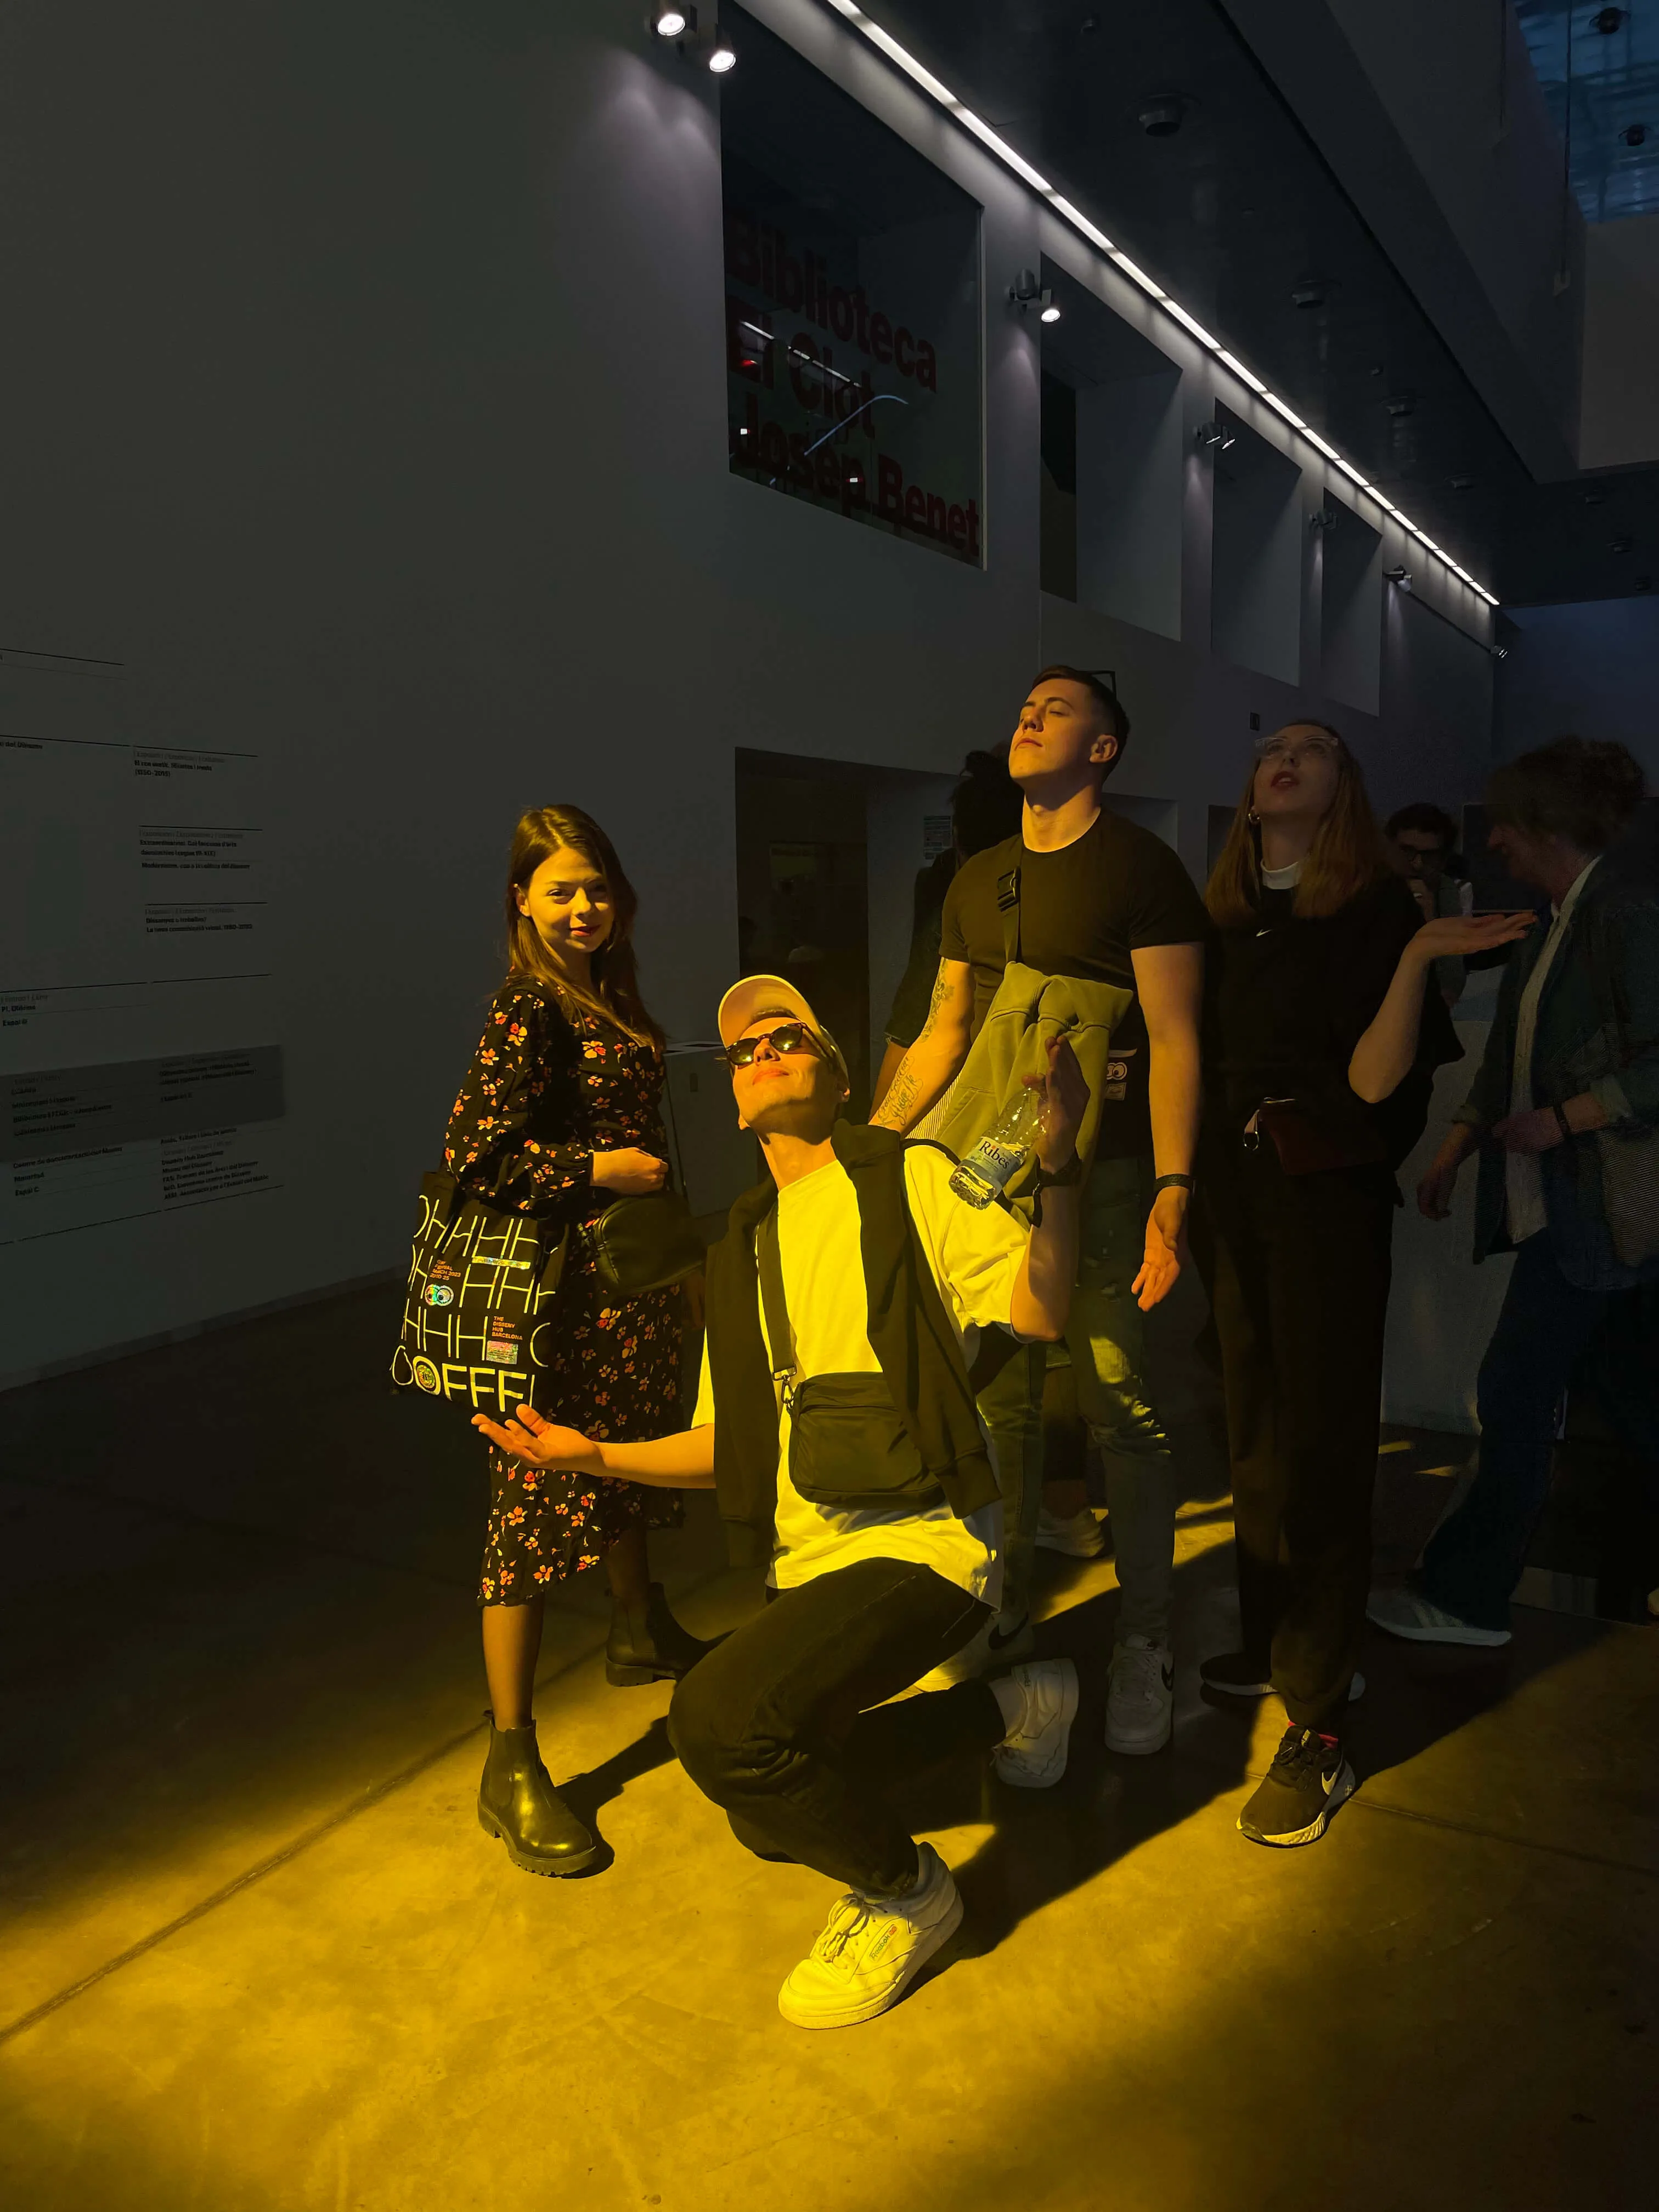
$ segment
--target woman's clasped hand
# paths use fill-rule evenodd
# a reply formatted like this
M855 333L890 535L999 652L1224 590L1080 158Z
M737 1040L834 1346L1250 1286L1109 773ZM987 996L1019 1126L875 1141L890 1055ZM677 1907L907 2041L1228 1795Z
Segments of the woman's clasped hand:
M592 1178L593 1186L623 1195L648 1194L664 1188L668 1172L666 1162L641 1149L633 1148L608 1152L592 1153Z

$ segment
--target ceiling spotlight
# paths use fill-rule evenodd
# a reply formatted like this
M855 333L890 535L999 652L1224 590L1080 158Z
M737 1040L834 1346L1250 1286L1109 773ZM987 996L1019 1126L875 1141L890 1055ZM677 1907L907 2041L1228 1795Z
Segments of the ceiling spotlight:
M1613 537L1610 541L1610 550L1614 555L1621 556L1628 553L1633 550L1633 538L1626 535Z
M1061 309L1051 301L1041 308L1040 321L1046 325L1057 324L1061 319Z
M708 53L707 65L711 73L721 76L730 72L736 65L738 58L737 52L728 40L718 33Z
M1310 532L1320 533L1329 532L1338 526L1340 519L1339 510L1333 506L1328 504L1310 513L1308 517L1308 527Z
M1224 452L1231 447L1235 441L1235 433L1217 419L1199 424L1194 433L1194 446L1200 451Z
M1507 647L1501 645L1493 645L1489 648L1492 657L1499 661L1504 660L1509 657L1510 650Z
M1392 417L1400 418L1410 416L1414 410L1415 404L1414 396L1409 392L1402 392L1391 397L1385 402L1386 410Z
M1609 36L1614 34L1625 23L1627 10L1616 6L1602 7L1592 19L1592 27L1600 35Z
M1142 129L1149 137L1164 137L1174 135L1180 130L1186 112L1186 102L1180 95L1174 94L1157 94L1150 96L1141 108L1138 118Z
M1647 132L1645 124L1636 122L1626 126L1620 135L1626 146L1633 149L1641 147L1645 142Z
M653 12L652 25L657 35L668 40L677 39L685 33L694 21L694 12L680 7L664 5L656 8Z
M1412 574L1402 566L1395 566L1383 570L1385 579L1402 591L1410 592L1413 586Z
M1322 281L1313 276L1300 281L1292 289L1290 296L1294 306L1299 310L1310 310L1323 307L1327 298L1327 289Z
M1468 476L1457 476L1449 479L1449 488L1455 491L1462 492L1473 489L1476 481L1474 477Z

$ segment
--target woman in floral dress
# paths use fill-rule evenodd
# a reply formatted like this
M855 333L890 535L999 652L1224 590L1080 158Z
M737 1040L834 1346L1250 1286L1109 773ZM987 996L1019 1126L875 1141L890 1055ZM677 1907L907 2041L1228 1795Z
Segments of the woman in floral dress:
M447 1125L445 1164L468 1193L538 1219L550 1237L594 1218L618 1198L663 1187L667 1146L658 1111L665 1079L662 1033L640 1000L630 938L637 900L605 833L580 808L552 807L526 812L515 832L506 897L510 968ZM618 1685L683 1675L704 1650L673 1617L647 1569L647 1528L679 1523L679 1494L524 1466L489 1449L490 1507L479 1593L492 1717L490 1747L478 1799L479 1820L526 1871L568 1875L592 1863L598 1846L554 1789L538 1752L531 1705L546 1590L604 1559L613 1598L606 1674ZM583 1240L570 1237L550 1332L559 1351L546 1378L548 1418L605 1439L638 1441L677 1427L685 1294L678 1286L606 1304Z

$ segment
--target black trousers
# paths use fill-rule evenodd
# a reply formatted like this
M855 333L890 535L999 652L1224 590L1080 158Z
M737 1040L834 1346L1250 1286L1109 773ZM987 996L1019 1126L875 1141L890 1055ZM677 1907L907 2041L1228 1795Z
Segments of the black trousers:
M1376 1473L1383 1343L1396 1194L1393 1176L1382 1166L1287 1176L1267 1144L1206 1162L1203 1210L1194 1238L1209 1288L1222 1354L1244 1648L1270 1674L1295 1725L1339 1729L1361 1637L1370 1567L1370 1516Z
M961 1751L985 1754L1006 1732L996 1697L981 1680L888 1705L884 1704L963 1646L991 1615L989 1608L924 1565L872 1559L784 1591L702 1659L676 1688L670 1713L670 1736L691 1780L726 1813L737 1839L762 1856L793 1858L870 1896L890 1896L914 1885L919 1867L915 1842L883 1800L882 1778L918 1771Z

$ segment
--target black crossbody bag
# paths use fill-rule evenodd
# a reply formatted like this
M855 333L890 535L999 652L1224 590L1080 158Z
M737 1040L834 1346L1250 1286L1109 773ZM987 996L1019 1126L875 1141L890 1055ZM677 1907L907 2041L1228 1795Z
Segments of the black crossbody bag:
M928 1474L881 1371L826 1373L798 1380L794 1333L785 1299L775 1207L763 1218L756 1233L756 1256L775 1384L791 1418L788 1477L799 1494L811 1504L848 1511L902 1507L927 1511L945 1502L944 1491Z

